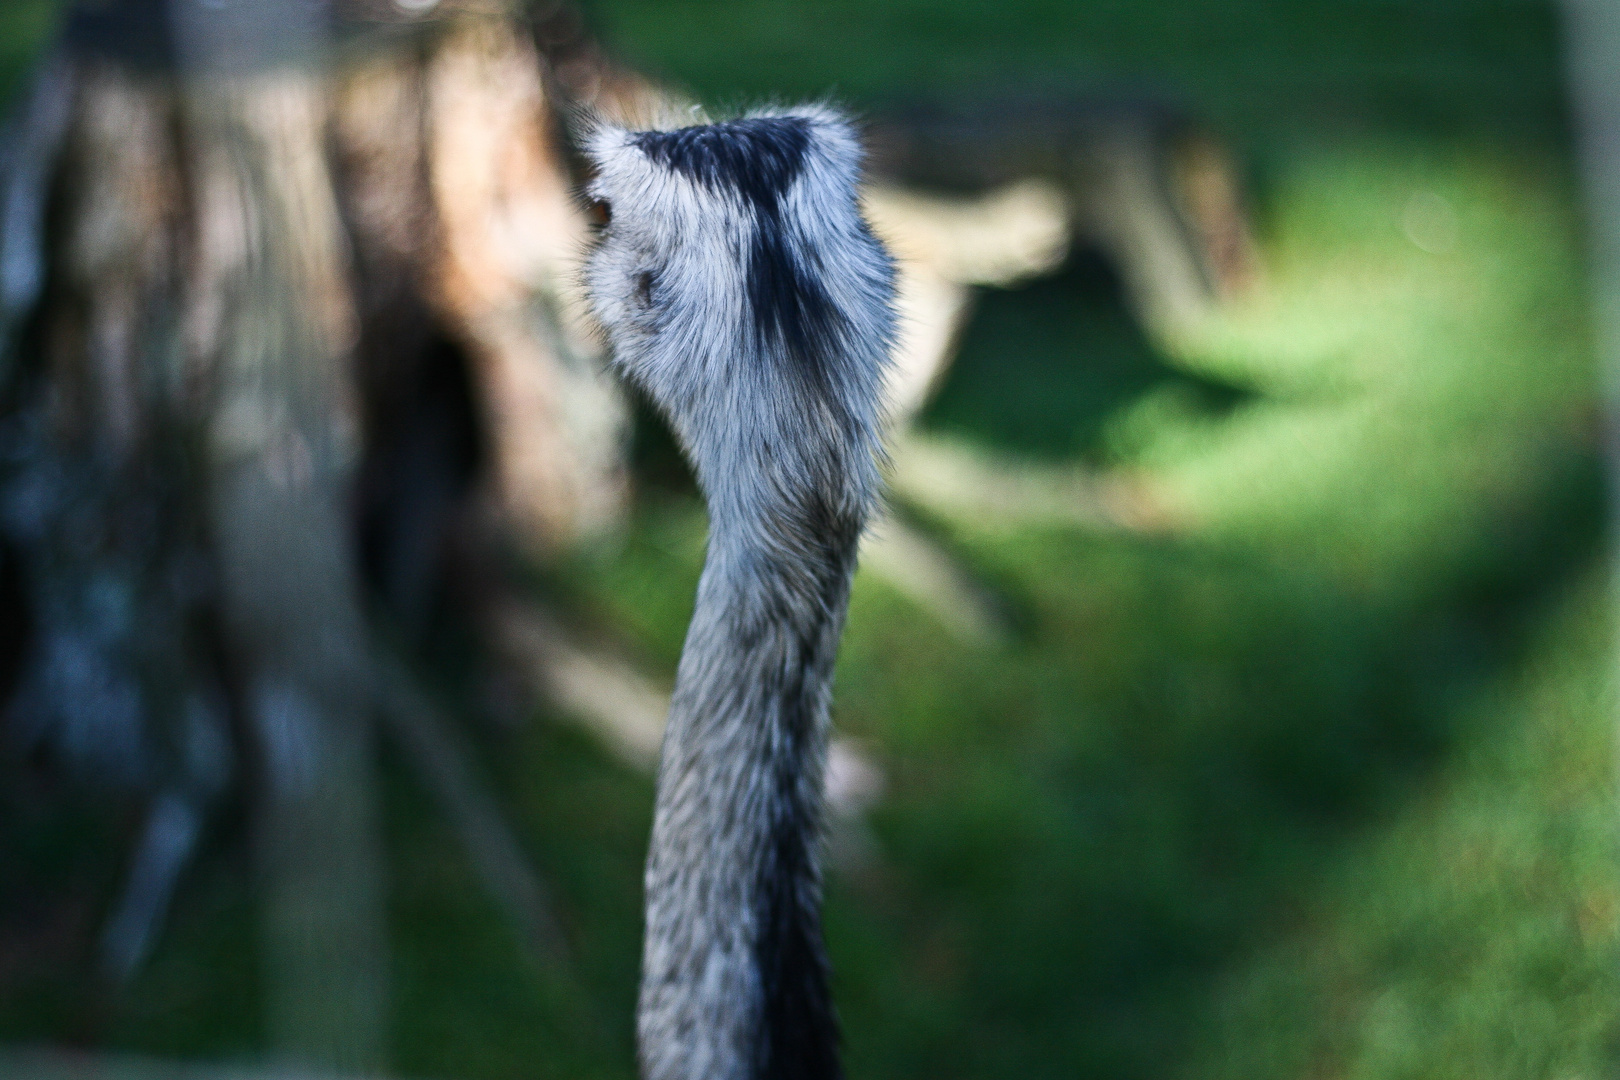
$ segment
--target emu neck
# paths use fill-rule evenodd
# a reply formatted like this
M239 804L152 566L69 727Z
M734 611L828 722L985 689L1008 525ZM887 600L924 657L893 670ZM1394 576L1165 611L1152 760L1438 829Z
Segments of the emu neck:
M819 922L820 878L817 860L830 676L844 617L860 527L859 512L829 512L840 500L808 492L747 513L728 513L725 499L711 498L711 541L676 682L660 768L656 814L647 874L647 924L640 1019L643 1073L650 1080L828 1080L841 1075Z

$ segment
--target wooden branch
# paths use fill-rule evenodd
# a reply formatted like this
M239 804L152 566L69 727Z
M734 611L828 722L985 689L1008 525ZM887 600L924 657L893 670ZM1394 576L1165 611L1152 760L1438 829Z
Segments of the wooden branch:
M628 766L649 774L657 769L670 693L623 658L583 642L544 608L510 596L490 606L490 637L514 670L528 681L530 690L566 717L582 725L612 754ZM881 795L884 783L882 770L852 741L835 737L830 748L827 782L828 810L835 827L864 813Z
M1100 530L1153 530L1166 526L1165 514L1150 490L1126 477L1076 466L1041 465L991 453L957 440L911 433L897 440L892 449L892 490L902 498L980 530L1005 530L1045 524Z
M983 647L1001 647L1010 641L1011 632L1005 618L990 601L988 591L972 579L949 552L925 535L890 514L874 524L861 544L861 568L878 576L936 618L945 629L963 641Z

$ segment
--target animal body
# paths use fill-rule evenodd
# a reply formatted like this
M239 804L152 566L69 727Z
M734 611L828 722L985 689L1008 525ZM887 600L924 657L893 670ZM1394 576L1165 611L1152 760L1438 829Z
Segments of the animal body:
M649 1080L743 1080L841 1076L820 926L819 832L831 675L861 534L878 498L882 389L894 332L892 263L861 217L857 196L861 151L849 123L828 109L812 107L762 112L714 124L638 133L604 126L588 142L596 177L589 190L606 222L585 267L587 288L618 365L663 410L693 464L710 512L708 550L664 736L646 881L646 928L637 1027L642 1073Z

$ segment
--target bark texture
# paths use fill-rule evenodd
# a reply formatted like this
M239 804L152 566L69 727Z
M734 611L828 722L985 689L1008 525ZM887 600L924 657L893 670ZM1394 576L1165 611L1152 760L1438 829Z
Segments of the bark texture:
M568 295L568 261L583 235L554 103L563 81L535 42L549 41L579 72L596 68L574 25L555 16L534 30L500 4L443 2L422 15L390 2L197 4L118 0L77 5L5 141L0 180L0 563L21 601L0 615L24 653L1 689L9 741L99 785L121 788L148 806L124 896L108 922L102 951L111 975L128 975L150 948L179 875L226 789L250 791L261 889L262 965L271 1051L289 1060L365 1073L383 1065L387 1006L387 951L373 743L381 710L538 955L561 947L538 884L455 744L397 662L381 659L374 610L412 640L424 633L448 580L505 541L546 554L612 525L623 503L624 408Z

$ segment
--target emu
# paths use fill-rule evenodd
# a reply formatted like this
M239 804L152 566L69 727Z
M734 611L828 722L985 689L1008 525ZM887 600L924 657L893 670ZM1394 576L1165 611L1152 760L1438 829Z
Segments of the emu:
M832 664L843 626L859 540L879 495L883 380L894 336L893 265L861 216L857 194L862 152L849 123L829 108L768 110L713 124L636 133L604 125L587 140L596 175L588 190L602 224L585 266L586 289L619 368L662 409L693 465L711 517L708 548L664 734L646 879L646 920L637 1032L642 1075L649 1080L824 1080L842 1075L820 926L819 830Z

